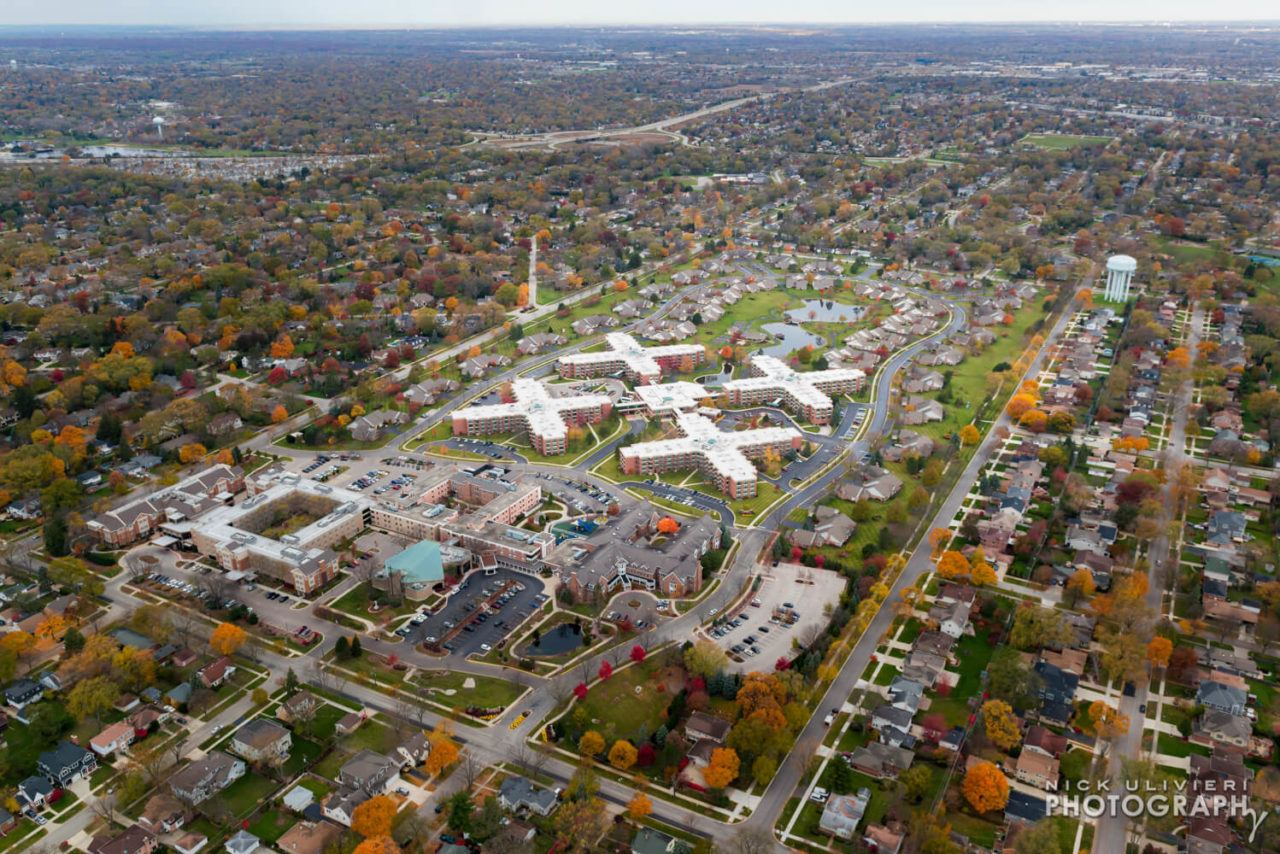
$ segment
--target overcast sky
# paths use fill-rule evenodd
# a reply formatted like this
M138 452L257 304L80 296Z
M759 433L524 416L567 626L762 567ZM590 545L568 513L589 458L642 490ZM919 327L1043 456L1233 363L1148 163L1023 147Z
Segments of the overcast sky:
M316 27L410 25L487 26L509 24L557 24L803 22L859 23L917 21L1023 21L1070 20L1093 21L1261 20L1280 18L1280 7L1275 0L1076 0L1068 4L1025 0L807 0L613 0L365 0L58 0L0 0L0 24L139 24L224 26L287 25Z

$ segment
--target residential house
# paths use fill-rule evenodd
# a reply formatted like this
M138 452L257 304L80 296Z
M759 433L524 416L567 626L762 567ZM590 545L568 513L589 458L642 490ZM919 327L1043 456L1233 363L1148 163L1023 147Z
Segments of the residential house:
M504 779L500 784L498 795L500 804L504 809L514 812L529 811L545 817L551 814L558 804L558 790L551 790L537 785L522 776L512 776Z
M167 793L160 793L150 797L137 821L141 826L155 834L167 833L180 829L188 818L185 807L178 799Z
M708 740L717 744L723 744L731 728L731 724L725 719L695 710L689 717L686 723L684 732L687 739L691 744L703 740Z
M192 762L171 776L169 780L170 789L174 795L186 804L195 805L222 791L244 775L246 771L245 762L226 753L215 750Z
M15 716L22 720L22 711L28 706L38 701L42 698L44 690L41 685L31 679L23 678L15 681L4 689L4 695L7 705L15 711Z
M363 415L351 421L348 428L353 439L362 442L374 442L380 440L388 427L403 424L408 421L408 414L401 411L384 409Z
M849 501L871 500L885 502L896 496L903 486L901 479L886 469L878 466L863 464L837 485L836 493L839 498Z
M102 757L110 756L119 751L124 751L135 740L135 731L132 725L124 721L109 725L91 739L90 746L94 753Z
M1043 726L1033 725L1027 731L1023 741L1023 752L1034 752L1046 757L1057 759L1068 749L1068 739L1064 736L1053 732Z
M198 854L206 845L208 840L206 836L202 834L194 832L190 832L183 835L171 844L177 854Z
M938 630L947 636L958 639L966 633L969 627L969 619L972 605L968 602L956 602L949 605L944 603L935 604L929 613L929 619L938 623Z
M1015 775L1017 779L1041 789L1052 791L1057 790L1059 777L1059 760L1036 751L1024 749L1019 755L1015 769Z
M292 743L291 732L268 718L256 718L247 722L236 731L231 740L229 747L231 752L254 764L274 764L283 763L288 758Z
M65 739L51 750L41 753L37 760L37 770L61 787L65 788L75 781L89 776L97 767L96 759L93 753Z
M788 532L789 541L794 545L804 548L827 546L842 546L852 536L857 524L837 508L820 505L814 511L813 529L802 528L792 529Z
M1196 723L1190 740L1195 743L1211 747L1220 746L1226 749L1248 750L1252 736L1252 724L1246 716L1233 714L1209 707Z
M901 851L906 835L892 830L886 826L877 824L868 826L864 832L863 843L868 850L880 854L897 854Z
M427 733L420 730L411 734L398 745L392 752L392 757L400 760L402 767L409 767L422 764L426 760L431 748Z
M891 778L896 777L911 767L914 757L913 751L902 747L897 747L878 742L873 742L858 748L850 755L850 763L854 769L877 779Z
M693 849L686 843L651 827L641 827L631 842L631 854L689 854Z
M275 844L275 849L286 854L321 854L336 847L342 835L342 828L330 821L300 821L283 834Z
M153 833L137 824L135 824L112 836L95 837L88 846L89 854L150 854L161 846L159 841Z
M61 794L60 787L46 776L38 775L33 775L21 781L18 785L14 798L23 812L34 812L42 809L45 805L56 801Z
M902 384L902 389L910 394L917 394L941 390L945 384L945 379L941 373L935 370L929 371L912 371Z
M870 789L863 787L855 795L831 795L825 803L819 822L819 831L846 841L853 839L858 825L861 821L870 802Z
M375 795L383 792L388 782L398 774L400 765L398 761L364 748L341 766L338 776L338 782L341 786L360 790L369 795Z
M914 426L943 420L945 416L945 409L943 405L935 400L918 396L910 396L901 403L902 423Z
M319 706L320 702L316 696L303 689L296 692L280 704L276 712L276 717L287 724L293 725L299 722L312 720Z
M212 689L221 686L225 680L233 674L236 670L229 657L224 656L199 669L196 673L204 687Z
M227 854L254 854L261 846L260 839L246 830L242 829L224 842L224 848Z
M1073 703L1080 678L1040 659L1034 666L1034 671L1039 678L1038 694L1042 702L1039 712L1040 719L1047 723L1065 726L1070 722L1074 712Z
M1200 682L1197 694L1196 703L1208 709L1236 716L1245 716L1248 703L1248 695L1244 689L1211 679L1205 679Z
M935 445L932 438L908 429L902 429L894 443L882 449L881 456L886 460L892 462L899 462L910 457L926 458L932 455Z

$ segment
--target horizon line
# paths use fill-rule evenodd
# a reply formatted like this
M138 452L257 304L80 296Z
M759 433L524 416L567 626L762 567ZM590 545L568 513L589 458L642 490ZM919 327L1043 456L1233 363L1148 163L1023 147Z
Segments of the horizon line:
M1119 26L1166 27L1176 25L1255 25L1280 27L1280 18L1233 18L1164 17L1160 18L1108 19L1010 19L988 18L936 20L915 19L862 21L853 19L775 21L767 20L719 21L606 21L592 22L529 20L466 23L392 22L337 22L329 24L282 21L278 22L214 23L179 22L134 22L111 23L80 21L74 22L0 23L0 30L77 28L90 29L163 29L219 32L266 31L363 31L392 30L545 29L583 30L607 28L634 29L677 28L728 29L732 28L843 27L927 26L940 27L967 25L1013 26Z

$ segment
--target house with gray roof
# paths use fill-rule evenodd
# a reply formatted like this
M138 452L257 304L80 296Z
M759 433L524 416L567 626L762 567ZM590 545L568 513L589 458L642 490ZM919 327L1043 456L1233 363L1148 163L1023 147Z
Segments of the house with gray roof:
M499 802L503 808L513 812L529 811L544 816L550 815L558 804L558 790L552 790L536 785L523 776L512 776L503 780L499 787Z
M1197 704L1213 710L1236 716L1245 716L1248 705L1248 697L1247 692L1240 688L1210 679L1201 680L1197 694Z
M858 825L861 821L870 802L870 789L863 787L855 795L831 795L825 803L818 827L822 832L844 840L853 840Z

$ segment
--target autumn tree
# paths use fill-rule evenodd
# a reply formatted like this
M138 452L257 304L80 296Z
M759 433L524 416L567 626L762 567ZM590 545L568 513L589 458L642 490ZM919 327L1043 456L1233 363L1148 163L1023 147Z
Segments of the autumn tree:
M936 557L945 545L950 541L952 534L950 530L946 528L935 528L930 531L928 538L932 552Z
M981 435L977 427L972 424L966 424L959 430L959 438L962 445L969 446L976 444L980 440Z
M1095 700L1089 707L1089 727L1098 738L1104 740L1110 740L1127 733L1129 726L1129 721L1128 717L1102 700Z
M983 704L981 711L985 735L995 745L1006 751L1012 750L1022 740L1018 719L1009 704L1000 699L992 699Z
M247 639L247 634L244 629L233 623L227 622L222 622L214 630L210 636L209 642L211 647L221 655L231 655L241 648Z
M1086 568L1080 568L1073 573L1067 581L1064 588L1066 604L1073 609L1082 599L1086 599L1093 595L1096 590L1096 583L1090 570Z
M288 419L288 412L283 404L277 404L273 409L271 413L271 420L273 424L280 424Z
M638 821L651 814L653 810L653 806L649 797L642 792L638 792L628 801L627 812L629 817L634 821Z
M948 550L943 553L938 561L937 568L939 574L943 579L951 580L963 578L970 574L970 564L964 554L956 550Z
M390 836L380 836L364 839L353 849L352 854L401 854L401 849Z
M980 760L970 765L962 784L962 793L969 804L978 814L983 814L1004 808L1008 802L1009 790L1008 780L998 767L989 761Z
M353 812L351 818L351 829L364 838L389 836L397 810L396 802L388 795L376 795L358 805Z
M293 355L295 348L294 344L290 337L286 334L282 334L271 343L270 352L272 358L279 359L288 359Z
M703 639L695 642L693 646L684 652L684 663L687 670L692 674L706 678L714 675L724 670L728 663L727 655L719 645L709 640Z
M738 776L740 763L737 753L732 748L715 748L713 752L703 775L708 786L714 789L721 789L729 785Z
M79 721L90 719L97 720L102 714L111 709L119 695L119 688L113 679L107 676L98 676L78 683L67 693L66 710Z
M437 775L455 762L459 758L460 752L457 742L453 739L450 728L447 722L442 722L429 736L430 751L424 764L424 768L429 775Z
M618 739L610 749L608 756L609 764L621 771L627 771L635 764L637 757L637 750L630 742L624 739Z
M1162 668L1168 665L1173 649L1172 640L1162 636L1155 636L1147 645L1147 657L1153 667Z
M603 736L598 732L594 730L588 730L579 738L578 745L578 749L580 754L585 757L594 757L599 755L605 748L605 742Z

